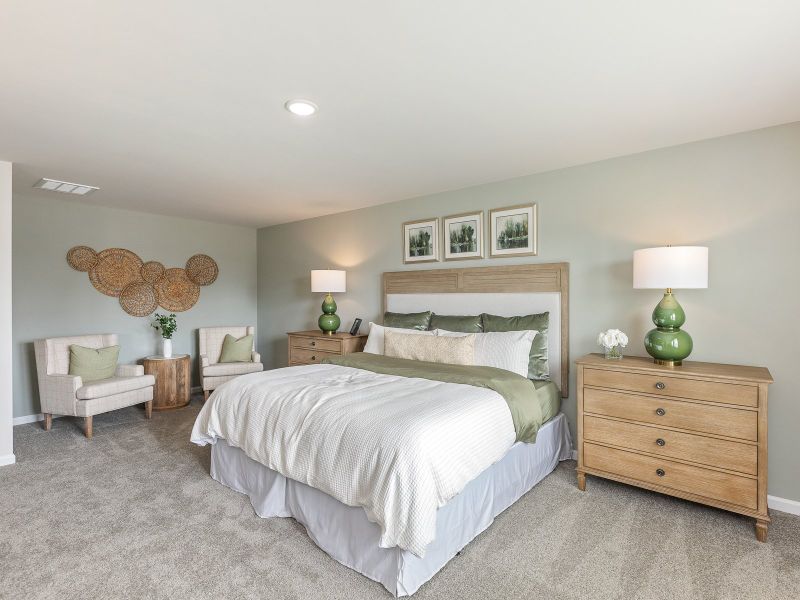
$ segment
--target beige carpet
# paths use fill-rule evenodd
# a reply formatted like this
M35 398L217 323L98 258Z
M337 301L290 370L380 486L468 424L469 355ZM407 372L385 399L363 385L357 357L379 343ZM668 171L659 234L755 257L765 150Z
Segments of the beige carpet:
M95 417L95 438L86 441L73 418L55 419L50 433L33 424L14 428L18 465L0 469L0 598L214 598L338 598L344 599L391 598L382 587L330 559L309 540L301 526L291 519L259 519L245 497L214 482L208 475L209 449L192 446L187 439L200 403L196 400L190 407L144 420L142 410L134 408ZM501 516L413 597L420 600L460 598L623 599L800 599L800 518L775 512L768 544L756 543L750 519L589 477L586 494L575 489L574 463L565 463Z

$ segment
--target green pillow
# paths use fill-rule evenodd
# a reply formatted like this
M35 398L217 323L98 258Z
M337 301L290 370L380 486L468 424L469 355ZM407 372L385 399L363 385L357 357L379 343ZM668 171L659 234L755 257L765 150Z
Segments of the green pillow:
M528 378L535 380L550 380L548 361L548 347L547 338L549 323L549 311L544 313L522 316L504 317L487 314L482 314L483 327L485 332L499 332L533 330L538 332L533 341L530 353Z
M456 332L473 333L483 333L482 319L481 315L467 316L453 316L432 314L430 325L430 329L439 329Z
M414 329L422 331L427 331L430 327L431 317L432 313L429 311L417 313L404 313L384 312L384 327L390 327L408 329Z
M225 335L219 361L219 363L248 362L252 362L253 334L246 335L238 339L229 334Z
M84 347L77 345L70 345L69 375L81 376L83 383L111 378L115 375L120 349L119 345L96 349Z

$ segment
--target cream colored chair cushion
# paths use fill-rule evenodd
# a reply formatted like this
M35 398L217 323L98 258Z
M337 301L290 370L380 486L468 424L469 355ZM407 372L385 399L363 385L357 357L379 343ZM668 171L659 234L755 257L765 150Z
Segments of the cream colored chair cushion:
M239 375L262 371L264 366L260 363L250 362L238 362L236 363L219 363L210 365L203 368L202 373L204 377L213 377L222 376Z
M139 389L154 386L156 378L152 375L141 375L143 376L125 377L113 377L101 380L97 380L85 384L77 390L76 394L77 400L87 400L101 398Z

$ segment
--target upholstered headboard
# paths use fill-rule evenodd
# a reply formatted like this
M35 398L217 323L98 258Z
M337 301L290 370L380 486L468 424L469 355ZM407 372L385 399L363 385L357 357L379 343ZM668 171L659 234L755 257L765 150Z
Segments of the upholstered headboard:
M526 315L548 311L550 315L548 338L548 360L552 380L559 385L563 398L568 396L569 374L569 263L540 263L523 265L399 271L383 273L383 311L414 312L430 310L437 314L462 315L488 313L504 316Z

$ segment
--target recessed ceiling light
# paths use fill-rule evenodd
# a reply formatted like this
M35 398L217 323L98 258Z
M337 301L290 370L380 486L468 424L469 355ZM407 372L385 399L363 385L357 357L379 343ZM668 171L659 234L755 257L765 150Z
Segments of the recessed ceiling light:
M302 99L295 99L285 102L285 108L294 115L305 117L314 115L318 110L317 105L310 101Z
M36 183L33 187L52 191L75 194L78 195L85 195L99 189L99 187L67 182L45 178L43 178Z

